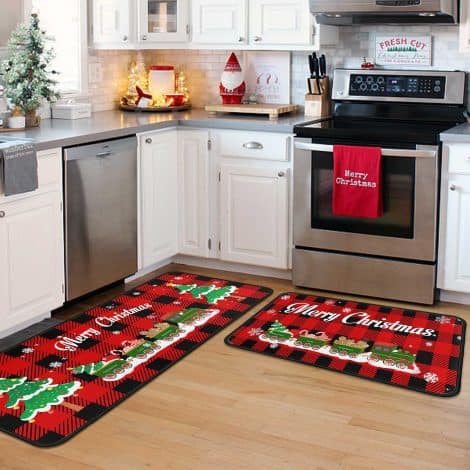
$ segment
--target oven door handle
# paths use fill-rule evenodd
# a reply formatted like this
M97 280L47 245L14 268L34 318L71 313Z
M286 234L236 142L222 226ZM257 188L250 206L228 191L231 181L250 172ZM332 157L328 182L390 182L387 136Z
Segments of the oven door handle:
M436 158L437 154L437 150L425 149L396 149L382 148L382 156L389 157L396 157L419 158ZM317 144L309 144L301 142L295 142L295 148L301 150L314 151L332 153L333 151L333 145Z

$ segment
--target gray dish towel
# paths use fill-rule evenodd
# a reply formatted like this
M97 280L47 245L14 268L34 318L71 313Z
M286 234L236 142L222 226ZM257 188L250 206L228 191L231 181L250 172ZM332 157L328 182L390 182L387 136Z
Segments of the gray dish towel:
M38 167L36 151L34 145L29 143L27 144L13 145L0 151L3 156L3 172L4 190L5 196L14 195L32 191L38 188Z

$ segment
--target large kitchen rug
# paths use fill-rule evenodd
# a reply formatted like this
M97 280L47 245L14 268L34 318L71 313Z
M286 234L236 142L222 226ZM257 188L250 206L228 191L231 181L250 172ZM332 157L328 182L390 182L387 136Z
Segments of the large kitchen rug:
M249 319L225 339L226 343L239 348L310 365L438 396L449 397L458 394L460 389L466 325L464 320L458 317L322 297L292 293L284 293Z
M45 447L61 444L96 420L270 295L273 291L264 287L184 273L166 273L104 304L50 329L0 353L0 430L38 446Z

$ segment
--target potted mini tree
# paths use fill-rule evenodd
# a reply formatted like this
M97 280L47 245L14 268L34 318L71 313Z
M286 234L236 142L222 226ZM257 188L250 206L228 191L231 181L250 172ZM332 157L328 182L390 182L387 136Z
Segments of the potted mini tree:
M32 14L29 23L19 25L12 34L8 43L9 58L3 61L0 67L2 78L6 88L6 96L10 103L14 106L13 115L23 113L26 117L26 127L33 127L39 125L38 109L44 100L51 102L56 101L60 96L56 89L57 81L52 78L57 72L48 68L55 55L52 47L48 47L49 37L40 29L38 14Z

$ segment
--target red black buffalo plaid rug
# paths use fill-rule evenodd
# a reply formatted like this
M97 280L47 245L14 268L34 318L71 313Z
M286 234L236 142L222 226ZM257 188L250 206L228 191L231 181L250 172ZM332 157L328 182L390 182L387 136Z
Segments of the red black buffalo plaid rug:
M104 414L206 341L272 293L270 289L262 287L183 273L166 273L108 302L44 332L0 354L0 430L38 446L47 447L62 443Z
M466 322L458 317L349 301L286 292L249 319L225 339L227 344L248 350L394 385L433 395L447 397L456 395L460 389Z

